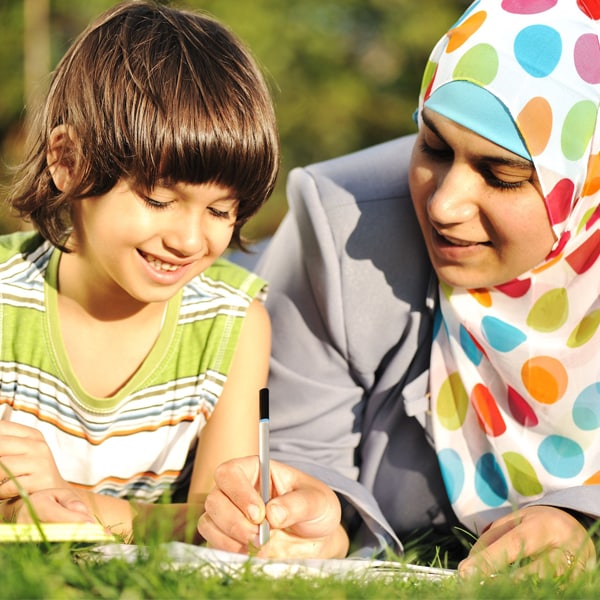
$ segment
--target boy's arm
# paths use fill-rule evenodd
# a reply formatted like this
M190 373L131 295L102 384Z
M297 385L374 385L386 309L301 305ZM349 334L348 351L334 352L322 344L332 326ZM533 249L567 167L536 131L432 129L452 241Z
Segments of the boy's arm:
M233 458L258 454L259 391L266 386L268 373L271 344L271 328L268 313L261 302L254 300L250 305L244 321L229 373L221 395L207 423L200 433L187 501L194 503L203 503L205 497L214 485L214 473L217 466Z
M187 504L151 504L125 500L82 490L61 478L50 450L37 430L7 421L0 422L4 452L17 457L12 459L39 465L20 484L32 496L32 504L42 521L57 522L91 520L99 522L113 533L129 539L134 531L136 539L155 534L159 529L166 537L190 541L195 537L196 521L203 511L205 498L214 484L214 470L221 463L235 457L257 454L258 444L258 406L259 390L266 385L270 347L270 322L265 307L256 299L250 306L244 322L228 378L216 407L200 435ZM0 505L0 518L22 522L29 521L28 511L24 509L22 499ZM18 490L13 482L7 481L0 488L0 499L9 499L18 495ZM87 508L85 512L79 503L76 510L69 509L69 503L80 499ZM59 491L60 500L49 491ZM17 454L27 447L27 455ZM167 532L165 523L170 524ZM20 472L28 470L19 467Z

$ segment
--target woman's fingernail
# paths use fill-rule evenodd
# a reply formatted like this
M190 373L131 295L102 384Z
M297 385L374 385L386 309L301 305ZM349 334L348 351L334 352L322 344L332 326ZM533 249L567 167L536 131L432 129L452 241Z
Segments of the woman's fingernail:
M248 513L250 517L250 518L253 522L258 523L260 519L260 509L255 505L250 505L248 508Z
M269 512L269 520L272 524L276 526L280 526L285 520L287 516L287 511L282 507L278 505L271 505Z

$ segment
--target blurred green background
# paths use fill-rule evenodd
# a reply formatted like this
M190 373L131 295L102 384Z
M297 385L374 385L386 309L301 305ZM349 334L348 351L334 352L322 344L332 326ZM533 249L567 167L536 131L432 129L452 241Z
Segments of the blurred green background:
M416 105L421 75L431 48L468 5L470 0L182 0L166 4L206 11L227 24L250 48L262 66L271 87L276 107L282 145L282 168L277 188L272 198L245 230L246 236L259 239L273 232L286 211L285 181L290 168L357 150L415 130L412 115ZM10 185L9 166L18 162L23 156L29 114L44 91L52 69L73 39L94 17L117 2L109 0L0 0L0 184ZM17 229L22 225L4 208L0 214L0 233Z

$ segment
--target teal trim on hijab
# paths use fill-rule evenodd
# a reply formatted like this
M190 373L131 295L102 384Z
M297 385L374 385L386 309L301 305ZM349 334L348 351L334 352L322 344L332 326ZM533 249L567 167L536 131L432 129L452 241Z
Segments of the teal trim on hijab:
M498 145L530 161L531 157L513 119L505 106L498 98L481 86L462 80L456 80L445 84L435 90L429 98L425 101L424 106L467 128Z

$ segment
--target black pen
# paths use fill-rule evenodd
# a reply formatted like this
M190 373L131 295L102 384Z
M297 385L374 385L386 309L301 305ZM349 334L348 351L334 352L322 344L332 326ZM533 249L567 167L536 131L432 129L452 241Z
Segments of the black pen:
M259 394L259 465L260 491L262 499L266 505L270 498L269 446L269 392L268 388L262 388ZM259 526L259 545L262 545L269 541L270 533L269 524L266 518Z

